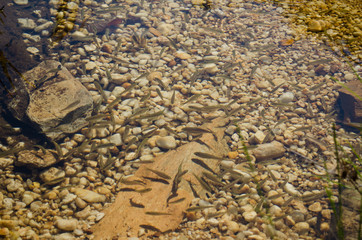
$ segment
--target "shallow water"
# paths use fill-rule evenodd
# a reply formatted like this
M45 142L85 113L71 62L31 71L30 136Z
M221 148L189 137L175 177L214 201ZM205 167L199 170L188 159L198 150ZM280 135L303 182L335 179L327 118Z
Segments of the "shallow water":
M352 190L360 184L358 159L361 140L355 128L344 129L338 124L337 131L341 157L352 161L343 163L343 172L335 157L332 124L351 117L341 113L337 102L339 85L333 79L346 83L357 80L361 73L359 51L354 44L352 53L338 41L330 41L321 33L305 34L307 26L296 20L304 18L283 3L277 5L251 1L107 1L100 3L93 1L43 2L31 1L27 4L1 3L1 29L2 109L0 168L0 237L12 239L107 239L147 238L180 239L262 239L329 239L338 235L334 212L330 206L325 187L333 189L334 201L338 198L337 186L332 184L338 174L344 175L341 181L349 187L341 190L340 194L354 197L342 198L346 239L357 239L359 194ZM41 68L27 72L43 61L47 61ZM119 213L105 211L116 208ZM191 146L200 146L195 152Z

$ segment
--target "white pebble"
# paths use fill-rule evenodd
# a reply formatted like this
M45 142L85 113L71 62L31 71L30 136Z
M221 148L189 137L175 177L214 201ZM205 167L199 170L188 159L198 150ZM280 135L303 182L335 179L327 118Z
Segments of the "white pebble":
M294 97L294 94L291 92L286 92L282 94L279 98L280 102L286 104L291 103L289 102L293 101Z
M55 223L56 227L60 229L60 230L67 231L72 231L76 229L78 224L78 221L75 219L58 219Z
M164 149L172 149L176 148L177 145L176 142L175 138L172 136L166 136L164 137L159 137L156 141L157 146Z

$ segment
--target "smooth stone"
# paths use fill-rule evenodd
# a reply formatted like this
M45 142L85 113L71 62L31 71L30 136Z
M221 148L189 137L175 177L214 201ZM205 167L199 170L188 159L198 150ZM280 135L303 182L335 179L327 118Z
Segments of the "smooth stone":
M283 156L283 155L285 152L284 146L282 143L275 141L272 142L259 145L256 149L252 150L251 152L255 157L257 161L268 160L266 159L271 159Z
M261 131L259 130L249 138L249 142L253 144L262 144L265 138L265 134Z
M172 149L176 148L177 145L176 142L175 138L172 136L166 136L164 137L159 137L156 141L157 146L164 149Z
M252 211L248 212L244 212L242 215L247 222L251 222L256 218L257 214L255 211Z
M88 190L80 188L74 188L76 189L72 189L72 193L73 192L80 198L85 201L89 203L104 202L106 199L106 197L95 192Z
M293 101L294 97L294 94L291 92L287 92L283 93L279 98L279 101L282 103L287 104Z
M322 210L322 206L321 206L320 202L316 202L314 203L308 207L309 210L315 212L320 212Z
M60 230L67 231L72 231L76 229L78 224L78 220L74 219L57 219L55 223L56 227L60 229Z
M49 28L53 25L53 22L49 21L47 22L42 24L38 26L34 29L36 33L37 32L40 32Z
M299 233L300 234L304 234L308 232L310 227L308 223L306 222L299 222L295 224L295 231Z
M63 234L56 235L54 236L54 240L75 240L76 238L70 233L61 233Z
M28 0L14 0L14 3L18 5L27 5L28 4Z
M191 55L187 53L180 51L179 51L175 53L175 57L180 59L182 60L186 60L191 58Z
M293 196L301 196L301 193L295 189L295 188L292 184L288 183L286 185L285 183L284 190L285 191L289 194Z

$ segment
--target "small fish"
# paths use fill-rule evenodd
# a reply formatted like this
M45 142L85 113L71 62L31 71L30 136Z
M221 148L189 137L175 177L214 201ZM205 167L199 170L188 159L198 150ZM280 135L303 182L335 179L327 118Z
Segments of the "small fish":
M199 177L195 174L193 173L194 176L200 184L206 191L211 192L212 192L212 190L208 183L206 181Z
M319 64L318 65L320 64L327 63L333 60L331 59L321 59L317 60L306 63L306 65L315 65Z
M148 168L145 168L148 170L154 173L160 177L166 179L170 179L172 178L168 175L160 171Z
M246 103L246 105L251 105L256 103L262 100L264 97L260 97L258 98L257 98L253 100Z
M164 114L164 110L160 110L160 111L150 114L142 115L137 118L138 119L147 119L160 116Z
M143 204L134 202L132 198L130 199L129 199L131 206L139 208L145 208L145 206Z
M141 227L147 230L149 230L157 232L161 232L161 230L151 225L141 224L143 225L138 225Z
M110 71L109 72L108 68L106 68L106 72L107 80L108 78L109 82L113 82L113 81Z
M59 145L54 141L52 141L52 142L56 149L57 153L59 159L61 159L65 156L64 155Z
M135 190L135 191L139 193L144 193L148 192L152 190L152 188L146 188L142 189L138 190L139 189Z
M210 154L202 152L195 152L194 154L199 157L204 158L212 159L221 160L224 158L220 157Z
M167 90L167 86L162 82L162 80L157 77L155 79L164 90Z
M143 96L140 100L140 102L144 102L150 98L151 94L151 93L149 90L148 93Z
M212 131L210 130L198 127L186 127L182 128L182 130L183 131L190 134L197 134L212 133Z
M324 191L323 191L320 193L315 194L313 193L306 195L304 195L301 197L302 201L307 202L312 201L316 201L314 200L320 199L326 196L326 192Z
M98 81L95 81L93 82L95 86L101 95L105 102L106 100L107 102L107 97L102 87Z
M194 188L192 183L190 182L192 181L187 181L189 185L194 197L196 198L200 198L200 197Z
M281 207L285 207L289 205L292 201L293 200L296 198L293 196L291 197L284 202Z
M143 176L143 178L149 180L153 182L157 182L162 183L166 185L169 185L169 182L166 180L162 178L158 178Z
M284 83L282 83L272 89L270 93L271 94L278 90Z
M122 177L120 180L121 183L128 185L142 185L142 186L146 185L143 181L139 180L128 180Z
M168 202L168 204L174 204L179 203L185 200L187 198L179 198L179 199L172 201Z
M207 164L200 159L194 158L192 158L192 163L193 161L196 165L197 164L207 170L213 173L214 174L216 174Z
M139 156L141 150L147 142L148 140L148 138L144 138L140 144L139 144L137 149L135 153L136 156Z
M97 121L101 119L107 118L111 115L109 114L98 114L93 116L92 116L85 119L87 121Z
M187 66L186 64L182 64L182 65L178 67L169 74L172 75L174 73L178 72L183 69Z
M46 150L43 146L39 145L34 145L34 147L36 147L40 149L44 155L46 154Z
M115 144L113 143L106 143L104 144L100 144L95 147L95 149L106 148L110 148L115 146Z
M186 212L191 212L201 210L208 208L211 208L215 206L211 205L209 206L200 206L190 207L186 209Z
M219 34L223 34L224 32L221 30L217 28L204 27L200 27L203 29L207 31Z
M174 89L172 96L171 97L171 101L170 99L172 105L173 103L174 105L175 99L175 92L176 92Z
M309 90L312 91L316 90L320 88L325 84L327 83L324 82L322 82L310 88Z
M213 182L218 184L219 185L225 186L224 185L219 178L218 178L214 175L208 172L204 172L204 170L202 173L204 177L205 177Z
M158 95L159 95L162 100L164 99L162 94L159 88L156 88L156 91Z
M156 162L153 160L139 160L141 161L137 161L136 163L143 164L150 164Z
M192 96L184 103L183 104L191 103L189 102L195 101L202 95L200 94L196 94Z
M139 139L137 137L133 137L128 143L127 147L123 150L126 152L127 152L127 150Z
M157 216L166 215L172 215L170 213L164 212L150 211L146 211L145 214Z

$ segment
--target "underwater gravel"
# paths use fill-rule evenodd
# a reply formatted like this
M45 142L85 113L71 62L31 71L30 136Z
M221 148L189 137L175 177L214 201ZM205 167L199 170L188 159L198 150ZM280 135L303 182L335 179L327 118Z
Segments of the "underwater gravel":
M88 0L77 6L89 24L120 18L128 21L89 39L90 30L80 27L84 19L79 18L74 22L75 28L69 37L59 42L52 51L51 58L62 61L74 76L80 79L91 93L95 102L99 104L97 119L88 127L58 143L63 153L79 148L62 166L54 166L41 172L37 169L29 177L13 171L12 163L17 157L7 156L0 177L0 205L1 209L0 236L16 239L93 239L89 227L102 219L102 209L112 202L121 186L122 178L133 174L143 161L151 161L155 156L195 139L181 130L185 127L196 127L209 119L221 116L230 117L231 121L226 130L226 139L231 151L221 163L218 176L221 184L212 185L212 190L205 199L195 198L192 205L201 209L185 213L185 220L175 232L158 235L156 239L266 239L274 237L281 239L314 239L328 235L331 213L324 191L325 182L317 176L325 174L322 162L327 161L328 170L334 172L333 141L330 130L336 116L334 104L338 95L338 86L329 76L342 80L356 77L346 63L335 53L327 50L321 41L311 37L294 40L301 37L288 24L288 20L279 15L284 9L266 3L260 4L249 1L236 1L230 6L223 1L215 1L210 9L206 10L195 1L141 2L108 0L104 3ZM242 148L241 136L253 152L254 145L276 143L283 148L279 154L264 152L268 157L259 159L251 155L252 169ZM359 144L357 135L339 128L337 133L345 143ZM21 20L24 29L43 27L49 20L37 22ZM57 12L57 1L50 1L49 8L54 18ZM32 38L49 36L39 28L40 35L32 32ZM144 239L145 229L137 237ZM361 68L357 65L354 70L361 72ZM6 145L1 145L1 150L7 150ZM239 136L236 126L241 130Z

